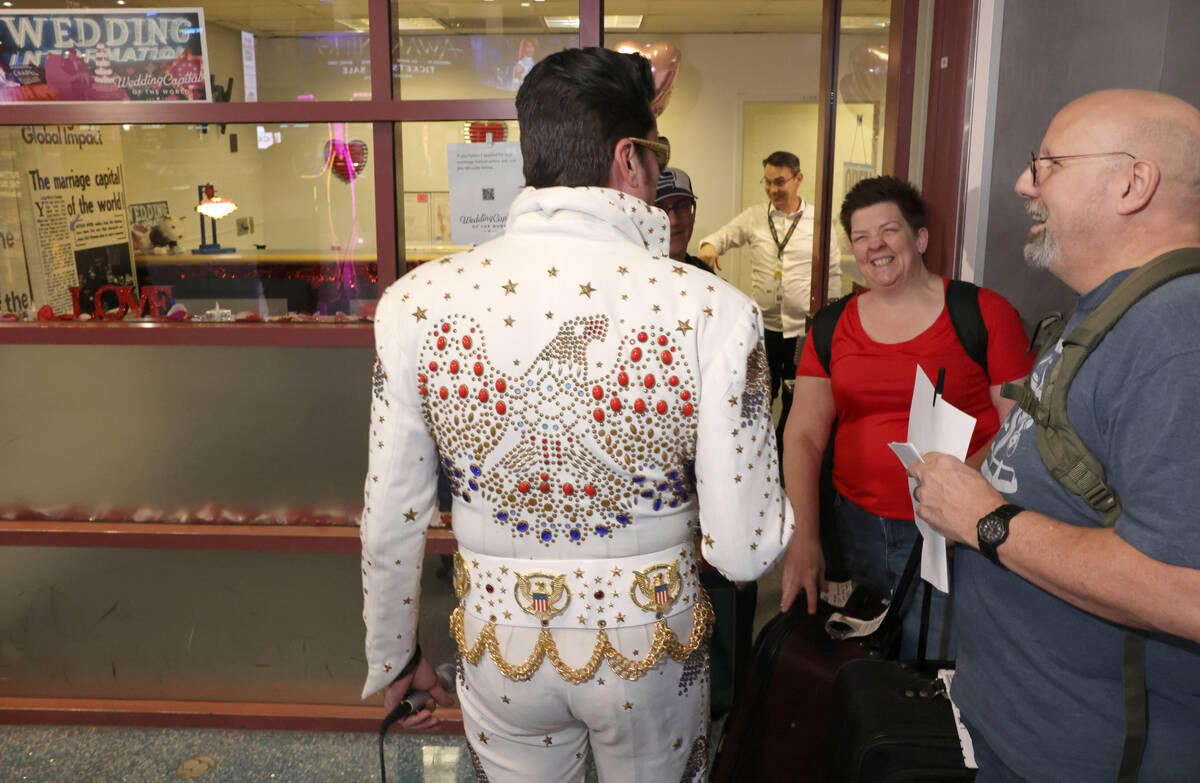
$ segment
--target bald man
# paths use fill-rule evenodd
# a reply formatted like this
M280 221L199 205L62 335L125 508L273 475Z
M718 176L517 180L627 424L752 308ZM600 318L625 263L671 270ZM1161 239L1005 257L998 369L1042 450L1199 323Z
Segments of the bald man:
M1068 412L1072 425L1101 464L1122 505L1114 527L1102 525L1101 515L1050 475L1038 453L1038 432L1028 414L1015 406L995 439L981 474L946 455L930 454L910 472L918 479L918 514L960 545L955 560L959 668L951 691L970 730L981 770L978 781L1179 781L1200 779L1200 422L1195 402L1200 386L1200 273L1167 282L1131 307L1082 365L1068 392ZM1105 91L1082 97L1060 110L1015 186L1035 222L1024 250L1030 265L1047 270L1080 294L1065 335L1098 307L1132 271L1170 252L1170 265L1200 251L1200 111L1168 95L1134 91ZM1125 645L1140 636L1145 636L1146 721L1131 712L1127 727L1122 670ZM1035 365L1029 385L1037 396L1062 352L1061 340ZM1138 753L1137 727L1146 729L1144 752Z

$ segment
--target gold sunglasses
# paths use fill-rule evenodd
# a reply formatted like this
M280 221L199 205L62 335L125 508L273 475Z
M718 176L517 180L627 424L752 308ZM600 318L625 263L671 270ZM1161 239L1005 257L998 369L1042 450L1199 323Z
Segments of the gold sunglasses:
M634 137L629 137L629 140L635 144L650 150L654 155L660 169L667 168L670 157L670 142L665 136L661 136L656 140L652 140Z

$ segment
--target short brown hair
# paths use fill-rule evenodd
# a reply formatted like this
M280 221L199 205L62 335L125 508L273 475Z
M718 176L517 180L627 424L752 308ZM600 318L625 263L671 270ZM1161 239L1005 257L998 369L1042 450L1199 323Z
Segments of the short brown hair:
M883 175L862 180L855 184L844 198L839 215L841 224L848 237L851 231L850 224L851 216L858 210L881 203L894 203L907 223L914 232L928 227L928 207L918 190L907 181L888 175Z
M790 152L781 150L772 153L764 159L762 163L764 167L769 165L779 168L785 167L792 171L793 176L801 172L799 157Z

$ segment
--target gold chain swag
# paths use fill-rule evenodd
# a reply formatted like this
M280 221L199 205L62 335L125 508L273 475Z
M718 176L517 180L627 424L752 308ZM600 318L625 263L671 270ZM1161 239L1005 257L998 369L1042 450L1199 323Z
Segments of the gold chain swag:
M571 668L560 657L555 640L550 630L544 628L540 631L536 645L526 660L517 666L503 659L495 630L496 622L488 622L481 630L472 647L468 647L464 627L462 607L455 608L450 619L450 631L464 660L471 665L478 664L486 650L498 670L508 679L514 681L529 681L547 656L563 680L577 685L589 681L595 674L604 659L614 673L627 680L637 680L652 668L666 655L678 662L685 661L710 636L714 614L707 594L701 589L702 602L694 603L692 631L686 643L681 643L663 618L654 623L654 635L650 650L639 660L625 657L610 642L605 629L598 629L592 655L583 667Z

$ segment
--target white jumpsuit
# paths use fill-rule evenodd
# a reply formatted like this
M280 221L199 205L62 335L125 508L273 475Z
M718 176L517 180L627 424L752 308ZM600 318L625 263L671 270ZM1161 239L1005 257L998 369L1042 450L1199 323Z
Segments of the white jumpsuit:
M450 622L460 650L460 693L467 738L483 779L498 782L582 781L584 760L590 751L603 781L701 781L707 775L710 606L697 577L700 554L733 581L755 580L784 552L792 529L791 509L780 487L759 310L751 300L718 278L665 256L669 234L665 213L614 189L557 187L525 190L513 201L505 234L464 253L424 264L388 287L377 310L369 469L362 526L368 696L389 684L414 650L425 530L436 517L436 470L446 473L454 493L456 609Z

